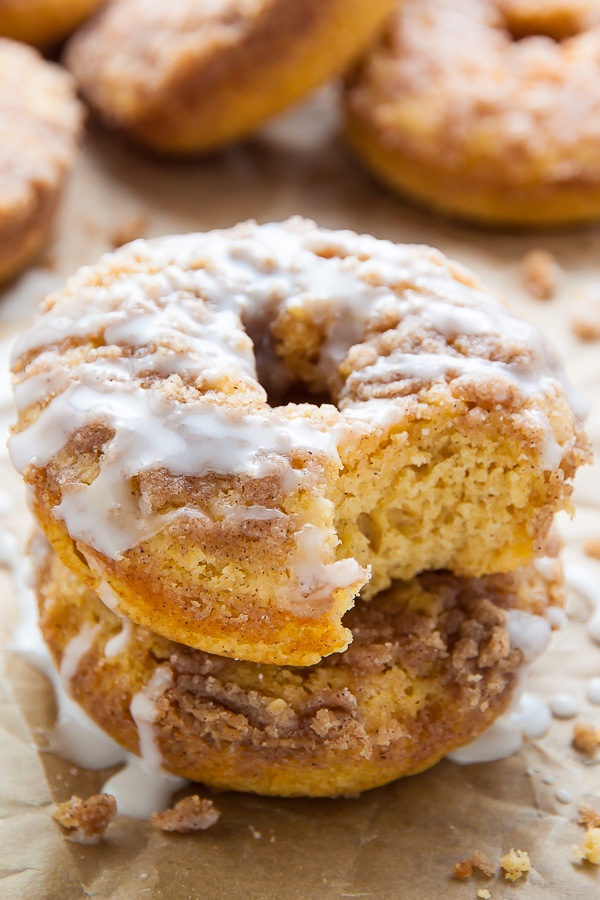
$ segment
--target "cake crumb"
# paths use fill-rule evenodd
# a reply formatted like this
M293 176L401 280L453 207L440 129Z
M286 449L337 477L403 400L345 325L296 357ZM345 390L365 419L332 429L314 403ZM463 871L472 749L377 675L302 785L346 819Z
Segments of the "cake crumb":
M54 818L70 833L65 836L67 840L85 844L94 844L100 841L109 824L116 814L117 810L115 798L108 794L95 794L84 800L74 795L69 800L59 804L54 812Z
M149 224L148 216L141 214L123 222L120 226L118 226L111 232L110 239L113 248L116 249L123 245L132 241L137 238L144 236Z
M540 300L550 300L555 294L562 271L555 258L550 252L542 249L534 249L525 254L522 261L522 279L523 285L530 295Z
M248 824L248 828L251 834L254 839L258 840L262 838L262 833L253 826Z
M573 727L573 735L572 742L574 747L579 751L589 756L593 756L600 744L600 730L589 724L584 722L576 722Z
M471 858L466 858L454 865L453 870L455 879L463 880L469 878L473 873L473 869L477 868L487 877L492 877L495 871L488 858L485 854L479 851L475 851Z
M206 830L215 824L220 816L220 812L214 805L212 801L195 795L191 795L177 802L173 808L168 809L161 813L153 813L151 820L152 825L164 831L182 833L187 833Z
M489 890L484 888L477 891L477 898L479 898L479 900L491 900L491 895L489 891Z
M454 878L461 880L465 880L471 876L473 871L472 865L468 859L465 859L460 862L454 865L453 870Z
M586 555L592 558L600 560L600 537L590 538L584 542L584 551Z
M505 878L513 882L520 878L531 870L531 864L529 856L527 852L519 850L512 849L500 859L500 863L505 872Z
M600 302L594 301L590 295L586 292L580 292L578 298L579 301L578 308L571 318L571 328L574 334L583 341L592 341L600 339Z
M585 826L587 828L600 828L600 814L591 807L583 803L579 808L578 823Z
M595 865L600 865L600 827L595 827L589 829L581 846L573 848L576 856L581 861L585 860Z

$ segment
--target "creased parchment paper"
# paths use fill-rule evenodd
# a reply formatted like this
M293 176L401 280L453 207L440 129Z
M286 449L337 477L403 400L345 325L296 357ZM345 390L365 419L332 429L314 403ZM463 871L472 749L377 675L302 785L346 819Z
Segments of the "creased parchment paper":
M358 897L373 900L467 900L486 887L494 900L597 900L600 896L600 868L578 863L571 846L582 842L585 831L575 823L581 800L600 808L600 764L586 762L570 745L573 721L554 720L548 734L505 761L464 767L445 761L428 772L348 800L276 800L229 793L215 797L223 815L214 829L191 836L167 835L144 823L118 818L110 827L103 845L89 847L65 842L50 815L53 803L77 794L85 797L100 787L106 774L84 772L48 753L38 753L39 733L54 720L53 696L44 678L20 659L6 653L6 673L0 684L0 893L2 900L73 900L80 898L174 900L329 900ZM4 293L0 317L9 332L30 318L39 299L78 266L92 261L111 247L116 231L143 231L146 235L229 226L241 219L278 220L300 212L330 227L347 227L394 240L430 243L474 269L524 316L542 325L558 344L572 379L591 400L589 432L600 448L600 342L584 344L570 333L569 323L580 287L600 293L600 231L558 235L515 236L486 233L436 221L385 193L364 174L337 138L335 96L327 91L265 131L259 139L197 163L165 164L140 158L108 135L92 130L66 197L49 266L32 270ZM570 592L570 626L555 637L551 651L535 665L529 688L544 699L566 690L581 702L580 718L600 727L600 708L585 700L588 679L600 675L600 650L585 630L589 609L576 592ZM600 564L582 556L583 539L600 535L600 477L590 467L578 477L576 522L560 518L568 563L582 565L600 578ZM534 870L513 886L498 874L492 881L476 875L464 883L452 879L452 864L480 849L495 863L510 847L528 851ZM566 272L555 299L545 303L528 298L521 285L520 263L525 252L540 246L553 252ZM14 508L0 513L0 540L8 530L23 546L29 529L20 482L4 455L0 458L0 488L14 499ZM0 607L4 638L16 617L16 602L8 571L0 570ZM559 802L558 789L569 791L573 802Z

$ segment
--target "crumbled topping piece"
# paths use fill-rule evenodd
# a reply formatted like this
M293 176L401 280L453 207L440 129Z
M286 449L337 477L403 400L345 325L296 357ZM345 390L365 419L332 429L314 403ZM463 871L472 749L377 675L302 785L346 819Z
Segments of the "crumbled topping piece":
M529 856L527 852L519 850L512 849L500 859L500 863L505 872L505 878L513 882L520 878L531 870L531 864Z
M600 339L600 302L596 301L587 292L581 292L578 297L579 303L576 311L571 318L571 327L574 334L582 340L587 341L591 341Z
M95 794L84 800L76 796L58 805L54 813L55 819L66 829L70 832L65 839L78 843L93 844L100 841L109 824L116 814L117 810L115 798L108 794Z
M491 900L491 895L488 889L480 889L477 893L477 898L479 898L479 900Z
M485 854L479 851L475 851L471 858L465 859L453 866L454 877L461 880L468 878L472 875L474 867L478 869L487 877L492 877L495 871L488 858Z
M581 846L573 848L576 856L581 861L586 860L595 865L600 865L600 827L589 828Z
M573 727L573 735L572 742L574 747L579 751L589 756L593 756L600 745L600 730L589 724L584 722L576 722Z
M151 819L152 825L164 831L186 833L206 830L215 824L220 816L220 812L210 800L193 795L185 798L176 803L174 807L153 815Z
M592 558L600 560L600 537L593 537L585 541L584 546L584 551L586 555Z
M554 256L546 250L540 249L534 249L525 254L522 261L522 275L523 285L530 295L540 300L548 300L554 296L562 271Z
M600 828L600 814L591 807L585 804L582 804L579 809L578 823L583 825L587 828Z

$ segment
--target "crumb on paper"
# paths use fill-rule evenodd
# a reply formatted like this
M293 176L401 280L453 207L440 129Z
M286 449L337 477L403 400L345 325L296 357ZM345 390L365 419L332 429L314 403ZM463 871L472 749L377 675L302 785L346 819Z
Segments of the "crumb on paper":
M248 828L253 838L258 840L262 837L262 833L253 826L248 824Z
M592 558L600 560L600 537L593 537L585 541L584 546L584 551L586 555Z
M477 891L477 898L479 898L479 900L491 900L491 895L489 891L489 890L484 888Z
M573 848L576 856L581 861L585 860L595 865L600 865L600 827L589 828L581 846Z
M596 828L600 827L600 814L591 807L586 804L581 804L580 808L579 808L578 823L585 826L587 828Z
M562 271L554 256L546 250L540 249L534 249L525 254L522 261L522 279L523 285L530 295L540 300L547 300L552 298L555 294Z
M65 838L74 842L88 844L98 843L101 839L109 824L116 814L117 810L115 798L108 794L95 794L84 800L76 796L58 805L54 813L55 818L69 833Z
M583 341L592 341L600 339L600 302L594 299L586 292L580 292L577 298L579 302L576 310L571 318L571 328L574 334Z
M123 222L112 231L110 235L110 240L112 245L115 249L140 237L144 236L149 224L148 215L140 214Z
M206 830L215 824L220 816L220 811L216 808L211 800L195 795L191 795L179 801L171 808L161 813L153 813L151 820L152 825L164 831L182 833L187 833Z
M487 877L492 877L495 871L488 858L485 854L479 851L475 851L471 858L466 858L454 865L453 869L455 878L462 880L469 878L472 875L474 867L478 869Z
M600 744L600 730L589 724L584 722L576 722L573 727L573 735L572 742L574 747L579 751L589 756L593 756Z
M505 878L513 882L520 878L531 870L531 864L529 856L527 852L519 850L512 849L500 859L500 863L505 872Z

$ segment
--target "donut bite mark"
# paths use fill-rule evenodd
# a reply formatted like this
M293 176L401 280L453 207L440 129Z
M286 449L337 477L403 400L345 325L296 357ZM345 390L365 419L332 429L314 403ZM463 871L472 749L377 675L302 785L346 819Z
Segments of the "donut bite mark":
M465 577L514 570L543 554L554 512L570 506L573 475L590 454L576 400L540 331L518 319L470 273L430 248L398 245L349 232L329 232L304 219L278 224L244 223L231 230L136 241L77 273L60 292L48 298L43 312L19 341L14 353L19 423L10 444L11 457L31 488L32 510L64 563L122 614L164 636L211 653L276 664L309 665L348 646L352 636L341 620L361 589L364 600L423 570L445 568ZM288 402L300 392L329 402Z

